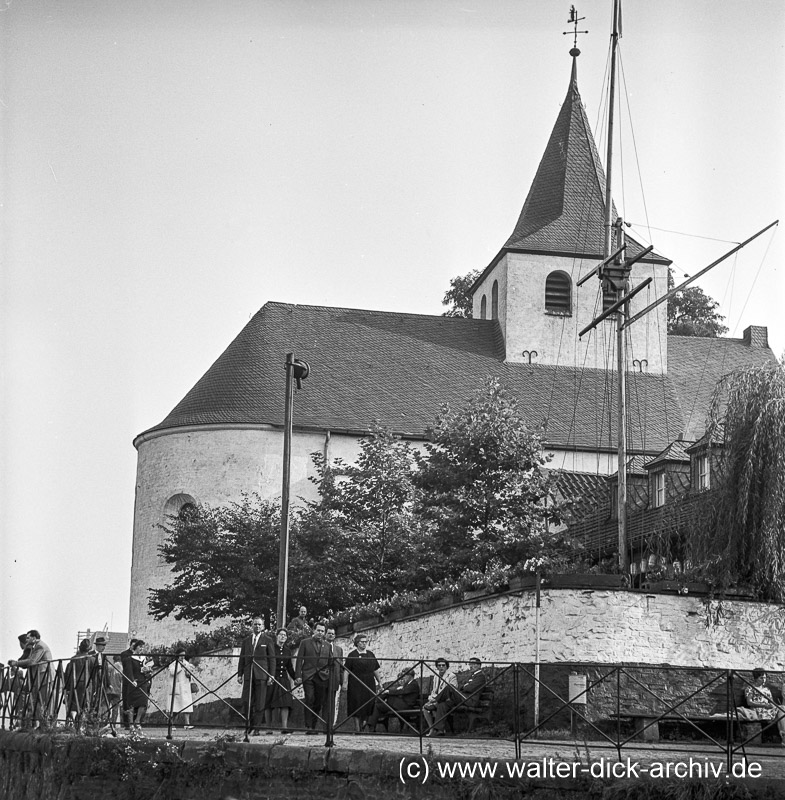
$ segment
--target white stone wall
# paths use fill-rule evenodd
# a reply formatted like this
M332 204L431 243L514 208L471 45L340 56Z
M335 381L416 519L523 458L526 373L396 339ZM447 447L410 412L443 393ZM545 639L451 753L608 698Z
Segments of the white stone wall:
M170 617L156 623L147 613L148 589L161 587L170 581L170 570L160 559L158 548L164 539L164 533L158 526L165 522L168 501L177 494L191 497L198 503L220 505L239 500L243 492L257 492L264 498L281 497L283 431L270 428L238 428L188 429L173 431L138 442L138 455L131 579L129 632L151 644L168 644L180 638L189 638L202 628ZM328 439L323 433L295 433L292 442L291 475L291 501L294 506L301 498L312 499L316 497L316 488L308 478L315 475L311 453L326 451L331 460L340 457L350 462L355 459L359 449L358 437L332 434Z
M522 351L537 351L536 363L603 369L607 367L615 369L615 327L612 321L604 322L580 341L577 334L602 311L598 279L591 278L579 288L576 281L598 265L596 260L582 260L554 255L506 253L474 294L474 314L479 318L479 304L482 293L488 295L490 308L490 291L494 278L499 280L499 317L506 348L506 361L511 362L528 362ZM649 361L646 371L652 373L667 372L667 304L663 303L631 326L628 369L633 370L632 359ZM667 292L667 266L637 263L632 267L631 286L638 286L645 278L654 277L653 283L631 300L631 310L633 315ZM546 314L544 309L545 283L548 275L555 270L565 271L572 279L572 316ZM605 351L608 347L611 354L610 359Z
M758 666L777 672L785 670L785 615L781 606L754 602L724 601L725 615L721 626L707 627L704 605L699 597L604 590L543 589L541 602L540 653L541 662L633 663L748 670ZM465 661L474 655L485 661L512 662L533 662L535 653L535 614L534 591L515 594L500 595L368 629L369 647L378 658L433 659L441 655L452 661ZM401 664L385 664L384 673L391 676ZM352 646L350 641L343 640L344 648Z
M473 318L481 319L481 299L484 294L487 298L486 319L492 319L492 288L494 281L498 281L498 317L502 330L505 330L507 318L507 259L501 259L479 287L473 296Z
M785 616L780 606L742 601L724 603L725 614L722 625L707 628L703 602L698 597L603 590L543 589L541 607L540 659L543 663L590 662L601 664L645 664L748 670L760 666L772 673L785 671ZM369 646L381 663L382 679L394 678L405 664L421 658L431 662L438 656L444 656L460 669L466 668L458 663L476 655L486 663L533 662L535 650L535 621L534 592L528 592L495 596L364 630ZM241 690L235 679L239 649L199 659L195 674L214 694L200 689L196 704L240 696ZM154 677L151 695L160 708L168 709L171 696L171 679L167 671ZM338 639L346 654L354 648L351 638Z

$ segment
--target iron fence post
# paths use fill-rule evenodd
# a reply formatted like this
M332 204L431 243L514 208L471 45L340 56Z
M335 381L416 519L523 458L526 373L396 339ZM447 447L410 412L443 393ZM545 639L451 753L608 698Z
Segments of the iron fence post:
M521 756L520 729L520 702L519 679L519 663L515 662L513 666L513 699L514 705L513 724L515 751L515 758L520 760Z
M620 714L620 685L621 667L617 666L616 671L616 725L617 731L616 744L618 759L621 760L621 744L620 723L621 719Z
M170 695L170 701L169 716L167 730L167 740L172 740L173 716L173 709L176 690L179 664L179 656L176 656L172 684L172 689Z
M335 682L334 679L334 655L331 647L328 657L328 677L327 692L326 731L326 736L325 747L334 747L334 710L335 700L333 687Z

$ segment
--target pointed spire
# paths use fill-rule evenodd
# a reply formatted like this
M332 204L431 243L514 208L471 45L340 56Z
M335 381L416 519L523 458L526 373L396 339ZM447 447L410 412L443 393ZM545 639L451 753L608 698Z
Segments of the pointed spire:
M603 254L605 175L578 89L577 76L577 58L581 51L574 47L570 52L572 59L571 77L567 93L515 229L506 243L505 248L567 253L593 256Z

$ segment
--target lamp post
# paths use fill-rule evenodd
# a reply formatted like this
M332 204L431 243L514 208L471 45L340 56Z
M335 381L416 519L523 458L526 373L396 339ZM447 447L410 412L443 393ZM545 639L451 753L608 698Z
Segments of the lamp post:
M278 628L286 625L286 610L288 583L289 528L290 478L294 383L295 381L298 389L302 389L302 381L309 376L310 368L307 362L295 359L292 353L288 353L285 361L286 380L283 462L282 477L282 494L278 590L276 623Z

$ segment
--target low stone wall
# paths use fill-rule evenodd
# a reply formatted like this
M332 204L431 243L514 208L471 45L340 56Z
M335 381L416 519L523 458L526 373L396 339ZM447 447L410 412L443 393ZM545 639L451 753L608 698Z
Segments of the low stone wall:
M433 770L437 761L463 761L467 759L430 758L431 777L428 782L409 780L404 787L400 781L401 753L336 748L246 744L235 742L196 742L138 741L26 734L0 730L0 796L5 800L129 800L208 800L240 798L247 800L306 800L353 799L398 800L402 797L453 800L458 797L528 798L532 800L553 800L566 797L575 800L597 799L599 782L591 778L495 779L482 781L481 794L477 794L477 784L469 780L438 778ZM480 762L496 761L500 775L505 775L507 759L476 759ZM422 765L423 758L413 754L402 759ZM657 800L651 793L641 794L641 798ZM625 797L633 796L621 786Z
M541 662L591 662L599 664L669 664L678 666L749 670L758 665L773 672L785 672L785 609L778 605L732 599L707 605L705 599L692 596L606 589L542 589L539 642ZM441 656L461 662L475 655L488 662L533 662L535 653L535 594L532 590L491 595L412 617L368 627L364 632L369 636L369 647L380 659L401 657L431 659ZM345 649L352 646L349 637L342 640Z
M781 690L785 668L785 614L781 606L738 600L710 604L695 596L602 589L544 588L541 597L539 649L544 686L540 693L541 720L551 714L568 695L568 677L571 669L585 675L590 685L609 671L602 665L625 665L625 670L618 682L621 709L640 709L659 712L695 691L718 673L705 673L701 669L738 670L749 681L751 668L761 666L769 672L769 685L777 695ZM483 597L419 615L365 628L371 649L381 661L383 679L391 679L413 660L446 656L461 670L468 658L477 654L485 663L488 675L510 662L519 662L533 673L536 634L534 591L520 591ZM241 690L235 678L238 649L229 653L201 658L195 675L215 693L200 692L196 701L196 720L228 724L235 716L219 698L238 708ZM700 714L724 713L727 706L726 682L724 677L679 707L684 712ZM599 682L588 694L584 712L592 720L608 719L616 710L616 679ZM512 679L509 675L494 684L494 720L513 728L516 707ZM533 679L520 673L517 708L524 728L533 720ZM166 671L154 679L152 696L161 709L169 709L172 682ZM564 728L571 722L568 710L554 715L549 725ZM350 636L339 640L346 654L354 647ZM733 693L740 703L743 682L738 678ZM297 708L291 724L301 723Z

